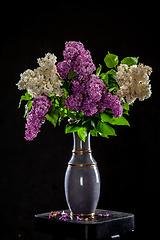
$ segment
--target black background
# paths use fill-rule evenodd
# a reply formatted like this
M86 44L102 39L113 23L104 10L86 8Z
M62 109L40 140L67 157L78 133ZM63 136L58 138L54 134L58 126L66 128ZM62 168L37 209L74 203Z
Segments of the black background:
M26 2L21 5L4 5L1 14L1 44L0 79L1 83L0 90L0 174L1 181L0 196L0 214L2 239L51 239L51 236L34 232L34 214L67 208L63 185L66 166L71 156L72 144L72 134L65 135L64 130L66 121L62 122L60 127L55 128L47 121L42 127L42 131L34 141L30 142L24 139L25 121L23 117L24 108L17 109L20 97L24 92L18 90L15 84L19 81L21 73L28 69L37 68L36 58L42 57L48 52L55 53L59 62L63 60L64 41L80 41L84 44L85 48L90 50L96 67L101 63L105 72L106 70L103 60L108 51L118 55L120 59L129 56L139 56L139 62L152 66L153 72L151 76L152 92L151 98L143 102L136 101L127 118L130 123L130 127L124 126L116 127L117 137L112 137L108 140L103 138L92 138L91 142L94 157L98 163L101 177L101 194L98 207L99 208L135 213L136 230L133 235L134 239L156 236L158 222L159 164L160 147L159 142L160 128L159 89L160 85L159 72L159 25L158 6L153 7L151 3L134 2L129 4L122 1L118 3L87 2L79 1L75 3L71 2L45 2L33 6Z

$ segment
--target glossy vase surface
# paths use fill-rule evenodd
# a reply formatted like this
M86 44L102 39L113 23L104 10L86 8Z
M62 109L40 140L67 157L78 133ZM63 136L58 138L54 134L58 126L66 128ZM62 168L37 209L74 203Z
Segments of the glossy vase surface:
M80 139L77 133L73 133L73 145L72 156L68 164L65 176L65 194L67 203L71 213L71 215L76 216L76 215L81 216L94 216L95 212L98 202L100 193L100 177L98 168L97 163L93 157L90 144L90 135L89 133L85 142Z

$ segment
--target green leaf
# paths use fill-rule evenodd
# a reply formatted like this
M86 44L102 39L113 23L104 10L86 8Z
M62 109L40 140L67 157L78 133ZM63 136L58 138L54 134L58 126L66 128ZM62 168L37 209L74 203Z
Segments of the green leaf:
M55 98L54 102L55 106L56 107L60 107L60 99L59 98Z
M106 73L109 75L115 76L117 72L113 69L110 70Z
M69 124L67 124L65 128L65 134L72 132L73 131L69 131L72 129L72 126Z
M104 79L104 82L108 83L109 81L109 80L113 82L116 82L116 79L113 77L116 75L116 71L113 69L109 70L108 72L104 73L101 74L100 77L103 81Z
M113 68L117 66L119 62L118 56L113 54L111 54L108 52L109 53L105 56L104 61L107 67L109 68Z
M124 101L123 110L123 114L129 115L130 106L125 102L125 99Z
M33 103L30 101L29 100L27 105L28 109L28 113L30 111L32 106L33 106Z
M33 105L34 104L30 101L28 101L28 102L25 106L25 113L23 117L25 118L27 114L31 109L31 108Z
M124 109L129 111L129 105L126 103L124 103L123 108Z
M119 118L117 118L113 117L111 122L109 122L113 125L125 125L130 126L130 125L126 118L122 116Z
M102 69L102 65L100 63L99 66L96 71L96 74L94 75L99 76Z
M105 113L101 113L101 120L105 122L107 122L113 125L125 125L130 126L130 125L126 118L122 116L119 118L112 117L112 116Z
M109 122L110 123L111 122L113 117L112 116L105 113L101 113L100 116L101 114L101 120L104 122Z
M50 93L49 96L50 98L54 97L54 99L56 95L54 94L56 93Z
M69 93L66 89L67 88L63 88L63 92L66 99Z
M116 91L116 87L111 87L113 88L109 88L108 91L110 93L114 91L115 89Z
M121 64L127 64L129 67L133 65L137 65L138 63L138 61L139 57L124 57L126 58L122 59Z
M67 134L68 133L77 132L81 127L80 120L77 120L75 123L71 124L67 124L65 128L65 133Z
M87 137L87 131L85 127L81 127L77 132L79 137L85 142L85 141Z
M101 79L105 81L103 82L108 82L108 74L106 73L101 73L100 76Z
M69 92L70 88L70 82L67 80L65 80L63 84L63 92L64 90L64 89L68 92ZM67 93L66 92L66 96L68 96L68 93ZM65 92L64 93L65 95Z
M45 116L48 121L49 121L56 127L57 122L58 120L59 114L59 110L55 108L56 107L52 105L51 109L46 116Z
M69 80L78 75L79 74L76 74L71 68L71 70L68 75L68 80Z
M97 118L93 115L91 119L91 125L94 129L95 128L97 120Z
M67 112L67 116L71 119L76 119L77 112L73 110L68 109Z
M67 113L66 115L67 111L66 112L64 108L63 112L62 109L59 113L59 116L58 121L60 126L61 121L66 117L67 117Z
M98 132L99 132L101 136L109 138L108 137L108 135L115 136L116 136L115 130L110 126L106 123L104 122L99 121L96 128Z
M116 94L117 90L119 90L119 86L118 86L116 78L115 79L116 71L113 69L109 70L108 72L104 73L101 74L100 77L106 85L108 87L108 91L114 93L112 94Z
M27 91L24 96L23 94L20 99L19 105L18 109L19 107L20 109L21 103L23 100L27 100L28 101L32 99L32 97Z
M93 130L90 130L90 134L93 136L97 136L96 137L98 136L98 133L95 127Z

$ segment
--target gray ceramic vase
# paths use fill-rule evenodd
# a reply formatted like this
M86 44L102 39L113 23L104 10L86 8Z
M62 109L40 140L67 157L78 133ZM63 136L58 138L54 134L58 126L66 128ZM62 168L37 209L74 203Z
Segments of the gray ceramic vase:
M85 142L80 139L77 133L73 133L73 139L74 143L73 144L72 157L68 163L68 167L66 171L65 178L65 194L67 203L70 210L71 215L76 216L86 216L84 217L94 216L95 212L98 202L100 194L100 177L97 165L97 163L93 157L90 145L90 135L89 133Z

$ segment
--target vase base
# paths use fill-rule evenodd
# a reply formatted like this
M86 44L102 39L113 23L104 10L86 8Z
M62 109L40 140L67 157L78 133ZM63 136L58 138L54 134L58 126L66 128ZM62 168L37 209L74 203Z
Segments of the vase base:
M78 217L82 218L92 218L92 220L95 216L95 213L93 213L85 214L87 213L83 214L84 213L77 214L70 212L70 216L71 218L74 217L80 216Z

